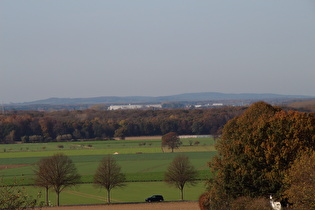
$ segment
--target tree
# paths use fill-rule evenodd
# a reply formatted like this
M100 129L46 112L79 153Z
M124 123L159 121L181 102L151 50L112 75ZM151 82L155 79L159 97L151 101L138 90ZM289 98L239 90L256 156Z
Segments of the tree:
M108 203L110 203L110 193L113 188L126 186L124 182L126 181L125 175L121 172L121 168L120 167L112 156L108 155L103 158L98 167L94 176L94 183L100 187L104 187L107 191L107 195Z
M31 197L33 196L28 195L25 189L25 188L19 186L17 181L16 179L13 185L8 185L4 183L2 179L0 179L0 209L13 210L30 209L34 209L36 205L37 206L40 206L40 203L38 203L38 200L40 196L39 193L36 198Z
M217 146L218 154L210 164L211 170L215 174L214 183L220 183L213 186L220 188L220 191L234 199L242 196L257 197L266 195L270 193L280 197L284 189L283 179L285 174L297 156L300 150L310 149L315 151L315 120L314 115L292 111L287 112L263 102L257 102L249 107L242 115L231 120L224 127L221 140L219 140Z
M180 139L177 133L175 132L170 132L162 136L162 146L168 146L168 148L172 150L173 153L174 149L179 148L179 146L183 143L180 140Z
M77 171L77 169L75 165L69 157L61 153L58 153L50 157L42 159L38 162L37 167L34 171L36 176L35 178L35 182L38 186L45 187L47 191L47 189L51 187L55 191L56 195L56 204L58 207L60 203L59 197L60 193L66 188L76 185L80 180L80 176Z
M48 179L48 176L44 176L41 174L47 174L50 172L45 170L49 170L49 169L46 165L46 158L42 158L44 159L40 159L40 160L35 166L34 172L36 176L35 177L34 181L36 186L37 186L45 188L45 198L46 206L49 206L49 198L48 200L49 192L49 188L51 187L50 182Z
M290 203L293 203L293 207L297 209L315 209L315 196L314 198L315 190L315 164L314 166L315 158L315 151L310 154L306 152L302 152L302 155L294 161L294 163L289 170L285 178L285 182L287 185L287 190L286 188L285 193Z
M181 200L183 200L183 194L184 186L187 184L194 186L196 183L195 179L197 175L197 171L194 167L190 162L187 156L181 154L176 156L170 164L165 174L165 182L171 185L173 185L180 190L181 196Z

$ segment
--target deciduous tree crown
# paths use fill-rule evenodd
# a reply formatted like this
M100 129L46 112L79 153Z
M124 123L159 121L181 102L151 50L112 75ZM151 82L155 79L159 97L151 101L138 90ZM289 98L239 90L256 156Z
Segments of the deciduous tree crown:
M76 185L80 180L81 176L78 174L77 169L75 165L70 158L62 153L58 153L51 157L45 158L40 160L35 171L35 184L42 187L48 188L52 188L56 193L56 198L57 206L59 206L59 195L65 188Z
M162 146L168 146L169 150L170 148L173 153L174 149L179 148L179 146L183 143L180 140L180 139L177 133L175 132L171 132L169 133L168 133L162 136Z
M166 182L178 188L181 192L181 200L183 200L183 191L185 184L194 185L197 184L195 180L197 175L197 171L194 167L189 161L188 157L184 155L180 154L179 156L178 154L170 164L165 174L165 182Z
M113 188L126 186L124 182L126 181L125 175L121 172L121 168L120 167L112 156L108 155L103 158L99 165L99 166L96 171L94 177L94 183L99 186L104 187L107 191L107 192L108 197L107 197L109 204L110 202L110 192Z
M249 196L251 197L264 196L269 194L282 195L284 183L283 182L285 173L290 167L300 151L310 149L315 151L315 118L313 114L303 113L295 111L284 111L277 107L272 106L263 102L257 102L249 107L242 115L231 120L226 124L223 130L222 138L217 144L218 155L210 164L212 171L216 176L212 182L211 189L217 195L225 195L234 198L242 196Z

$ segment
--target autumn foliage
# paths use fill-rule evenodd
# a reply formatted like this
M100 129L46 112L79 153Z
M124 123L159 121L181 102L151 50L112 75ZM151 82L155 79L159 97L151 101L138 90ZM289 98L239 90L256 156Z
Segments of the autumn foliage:
M177 133L175 132L170 132L162 136L162 147L164 146L168 146L169 150L170 148L173 153L174 149L180 148L178 147L183 143L180 140L180 139Z
M263 102L258 102L249 107L242 115L231 120L224 126L222 137L217 146L218 154L210 164L211 170L216 176L211 182L210 192L219 192L223 195L227 195L233 199L240 197L254 197L265 196L271 194L281 197L284 191L284 178L287 171L297 157L300 151L309 150L315 150L315 118L313 114L304 113L293 111L284 111L278 107L274 107Z
M152 110L123 110L109 111L93 110L89 109L85 110L41 112L39 111L23 111L7 112L4 114L0 114L0 143L13 143L17 141L25 143L35 143L55 141L67 141L79 139L110 139L114 137L123 138L129 136L145 136L162 135L174 131L181 135L217 134L218 130L222 129L226 122L244 111L244 107L226 107L222 108L204 109L196 110L198 109Z
M21 184L15 179L13 184L7 185L9 184L4 183L2 179L0 179L0 209L11 210L33 209L40 209L42 203L40 201L39 203L40 198L40 194L37 194L36 198L27 193L25 187L19 186Z
M315 152L310 153L306 152L302 152L300 156L296 159L286 175L285 180L287 187L284 194L294 206L294 208L299 209L315 209L315 163Z

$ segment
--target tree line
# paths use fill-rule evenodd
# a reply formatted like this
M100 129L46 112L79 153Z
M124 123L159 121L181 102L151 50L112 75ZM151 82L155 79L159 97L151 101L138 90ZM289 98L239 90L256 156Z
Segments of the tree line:
M162 135L174 131L181 135L190 135L217 134L229 120L241 114L246 108L244 107L223 107L223 108L197 109L153 110L126 110L106 111L89 109L80 111L76 110L72 111L67 110L47 112L33 111L13 111L0 115L0 143L12 143L19 141L26 143L32 143L56 141L68 141L74 139L110 139L116 137L123 139L128 136L145 136Z

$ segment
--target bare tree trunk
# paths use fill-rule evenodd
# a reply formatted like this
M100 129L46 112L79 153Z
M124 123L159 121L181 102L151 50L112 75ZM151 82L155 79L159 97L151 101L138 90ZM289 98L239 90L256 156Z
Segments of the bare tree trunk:
M184 187L181 187L180 191L181 193L181 199L183 202L183 196L184 198L183 193Z
M107 193L107 200L109 204L110 202L110 190L108 188Z
M49 206L48 191L50 189L47 187L45 187L46 191L45 194L46 192L45 198L46 202L46 206Z
M59 206L59 196L60 192L56 192L56 205Z
M181 191L181 199L183 202L183 188Z

